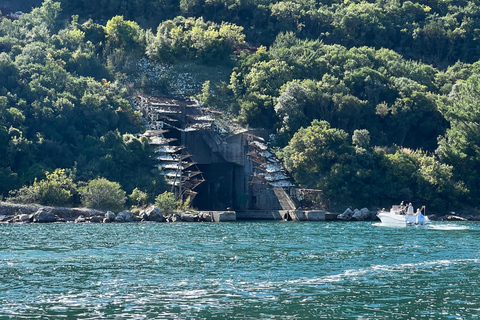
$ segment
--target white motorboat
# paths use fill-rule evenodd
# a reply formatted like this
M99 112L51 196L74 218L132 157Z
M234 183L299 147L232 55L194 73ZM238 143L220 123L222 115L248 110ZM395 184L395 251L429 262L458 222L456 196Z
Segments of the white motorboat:
M410 226L427 225L431 223L428 217L423 214L419 208L415 213L411 204L407 206L399 205L395 205L388 211L383 209L377 213L377 217L381 220L383 224L389 225L404 226ZM424 205L421 209L425 209Z

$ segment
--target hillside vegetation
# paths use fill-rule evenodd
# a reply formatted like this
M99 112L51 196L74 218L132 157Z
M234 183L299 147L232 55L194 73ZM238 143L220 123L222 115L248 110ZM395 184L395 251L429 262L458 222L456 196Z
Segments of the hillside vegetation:
M300 186L322 189L329 210L346 206L384 206L404 200L427 205L434 211L443 212L463 206L477 207L480 194L479 104L480 94L480 7L473 1L276 1L186 0L137 1L46 0L41 6L21 15L19 19L3 16L0 26L0 194L52 204L39 190L56 190L65 195L65 204L79 204L82 187L103 178L118 183L127 194L145 194L150 202L166 189L158 170L152 170L152 153L146 140L134 136L144 129L129 100L134 91L173 96L195 96L206 106L222 110L245 125L273 130L277 133L274 145L277 154Z

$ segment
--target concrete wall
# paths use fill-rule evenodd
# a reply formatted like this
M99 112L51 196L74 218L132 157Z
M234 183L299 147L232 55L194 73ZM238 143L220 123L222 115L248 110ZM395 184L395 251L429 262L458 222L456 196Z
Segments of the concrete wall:
M251 184L249 192L250 196L250 203L249 210L281 210L283 209L272 187L268 185L258 184Z
M227 222L236 221L236 212L234 211L203 211L199 213L204 216L209 216L211 217L213 222Z
M325 211L323 210L312 210L308 211L294 210L296 211L291 212L293 220L304 221L325 221Z
M282 220L305 221L326 221L326 212L323 210L311 210L305 211L297 210L293 211L287 210L250 210L246 211L237 211L237 220Z
M237 220L284 220L284 218L282 218L288 214L289 213L281 210L249 210L247 211L237 211Z

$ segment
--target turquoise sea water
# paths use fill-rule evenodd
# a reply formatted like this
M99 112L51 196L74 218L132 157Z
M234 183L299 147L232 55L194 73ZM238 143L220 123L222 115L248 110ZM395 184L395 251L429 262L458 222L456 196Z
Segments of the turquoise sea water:
M248 222L229 223L91 224L0 224L0 319L476 319L480 318L480 223L434 223L429 229L385 227L378 223Z

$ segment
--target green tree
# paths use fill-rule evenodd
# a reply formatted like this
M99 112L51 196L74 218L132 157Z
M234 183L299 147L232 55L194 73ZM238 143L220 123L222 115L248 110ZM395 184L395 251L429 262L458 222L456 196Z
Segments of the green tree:
M55 206L67 206L73 204L73 197L77 192L76 184L73 182L73 178L72 172L68 172L64 169L57 169L52 173L46 173L46 179L39 182L35 182L33 186L34 189L38 190L38 198L40 204Z
M287 134L288 139L301 127L307 125L307 119L305 115L305 107L310 95L309 91L302 86L297 82L292 82L287 85L285 90L280 95L277 100L277 104L275 106L275 111L281 122L281 126L279 130L279 134Z
M126 192L123 191L119 183L110 181L104 178L96 178L98 179L91 180L86 187L80 189L81 200L83 205L86 207L104 210L118 211L123 210L126 199Z
M137 188L136 187L128 197L131 203L139 207L143 207L145 206L148 199L148 194L145 192Z
M296 181L308 188L318 188L323 189L322 183L324 183L332 167L338 164L345 163L353 149L348 139L348 134L342 130L333 128L325 121L314 120L309 127L298 130L288 144L279 154L287 170L291 172Z
M124 20L123 16L115 16L108 21L105 28L107 39L110 46L119 48L123 48L125 50L134 50L138 46L142 46L142 30L136 22L132 21Z
M365 149L370 147L370 135L368 130L364 129L360 129L358 130L354 130L354 132L352 138L352 142L356 147L365 148Z
M446 163L453 166L456 178L465 182L466 186L469 191L469 196L471 201L475 201L480 195L479 188L480 183L479 176L480 172L479 167L480 151L478 147L480 144L480 110L479 106L480 96L480 76L474 75L465 82L466 83L455 85L448 99L442 99L439 103L441 112L450 123L450 127L446 132L444 136L439 139L439 145L437 152Z
M39 181L35 181L32 186L25 186L11 193L12 195L9 199L9 201L20 203L36 203L44 205L57 206L69 206L73 204L74 196L77 192L77 187L73 180L75 175L72 171L63 169L56 169L53 173L46 172L46 178Z

